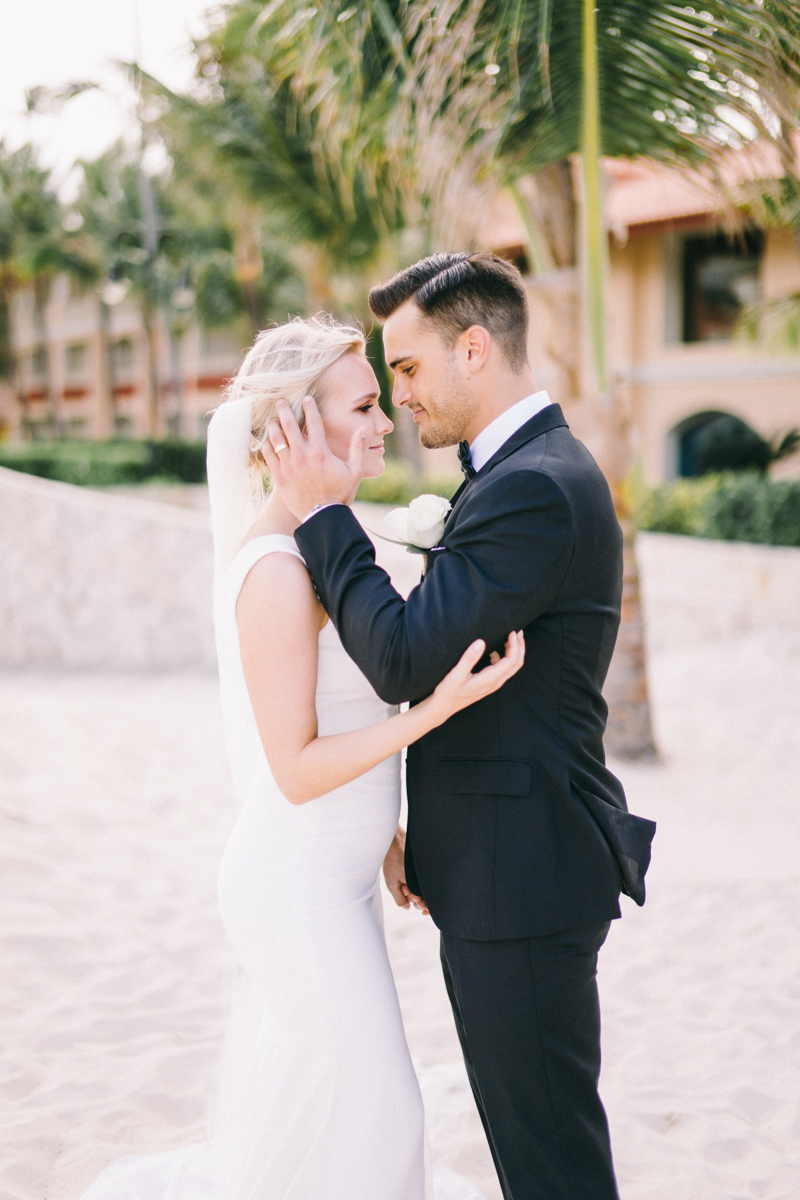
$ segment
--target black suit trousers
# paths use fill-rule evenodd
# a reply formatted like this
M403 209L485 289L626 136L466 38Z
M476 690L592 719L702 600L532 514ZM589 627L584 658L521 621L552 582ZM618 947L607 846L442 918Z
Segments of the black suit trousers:
M471 1085L494 1159L505 1200L618 1200L606 1116L597 1089L600 1070L600 1017L596 978L597 954L607 935L609 923L596 923L545 936L482 942L441 934L441 960Z

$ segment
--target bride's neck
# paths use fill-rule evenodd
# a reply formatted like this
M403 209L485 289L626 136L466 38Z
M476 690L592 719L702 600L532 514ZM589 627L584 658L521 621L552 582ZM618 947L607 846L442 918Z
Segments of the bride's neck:
M288 509L277 492L272 492L252 528L251 532L252 536L274 533L293 535L299 524L298 520Z

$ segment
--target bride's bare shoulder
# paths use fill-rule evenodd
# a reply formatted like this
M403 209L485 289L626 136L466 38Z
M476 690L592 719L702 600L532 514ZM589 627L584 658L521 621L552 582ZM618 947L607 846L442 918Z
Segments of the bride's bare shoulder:
M325 623L326 615L317 597L304 561L288 548L274 549L256 560L246 575L239 594L236 610L240 626L251 618L262 624L268 616L270 621L299 627L310 621L318 630Z

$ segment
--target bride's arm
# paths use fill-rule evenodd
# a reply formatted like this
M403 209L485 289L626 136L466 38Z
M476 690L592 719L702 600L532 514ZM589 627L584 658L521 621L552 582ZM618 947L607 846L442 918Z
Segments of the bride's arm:
M524 640L521 634L510 633L504 658L492 655L492 664L476 674L471 672L486 649L481 640L468 647L459 663L428 698L408 711L378 724L341 734L318 737L315 701L317 678L318 637L324 615L304 565L293 555L275 553L260 559L248 574L238 599L237 614L243 671L261 740L277 786L291 803L302 804L355 779L448 719L452 714L497 690L524 662Z

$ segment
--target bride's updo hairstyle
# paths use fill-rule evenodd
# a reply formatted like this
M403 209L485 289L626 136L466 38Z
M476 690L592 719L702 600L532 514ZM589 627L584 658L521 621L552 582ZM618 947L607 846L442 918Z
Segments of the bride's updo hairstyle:
M265 438L270 421L275 418L275 403L282 398L288 403L301 429L305 431L305 419L301 401L309 394L322 406L317 387L320 376L341 357L350 352L365 353L366 341L363 332L357 327L340 322L328 314L321 313L306 319L297 317L286 323L268 328L259 334L227 388L226 401L250 397L252 406L251 433L249 464L252 475L257 478L265 473L265 465L258 448Z

